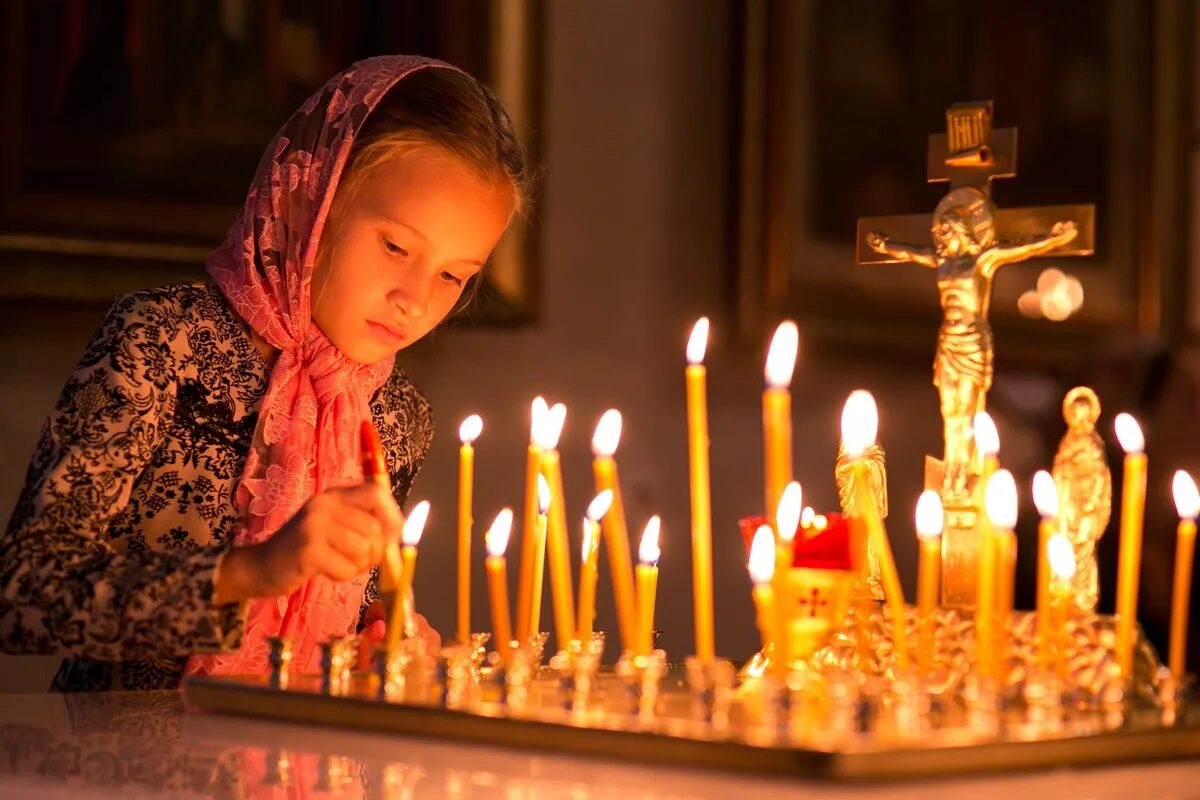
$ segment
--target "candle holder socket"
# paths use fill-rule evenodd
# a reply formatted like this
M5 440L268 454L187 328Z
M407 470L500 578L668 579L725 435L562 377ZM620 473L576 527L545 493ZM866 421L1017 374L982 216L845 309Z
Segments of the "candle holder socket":
M690 656L686 661L686 674L691 696L692 714L696 722L709 726L712 731L719 733L726 731L729 725L729 712L735 671L730 661L721 659L705 661L696 656Z
M320 692L327 695L342 696L348 692L350 673L356 651L357 636L335 637L319 644L321 677Z
M290 676L290 667L293 657L293 644L290 637L282 636L268 637L268 663L270 668L268 683L271 688L279 690L286 690L289 684Z

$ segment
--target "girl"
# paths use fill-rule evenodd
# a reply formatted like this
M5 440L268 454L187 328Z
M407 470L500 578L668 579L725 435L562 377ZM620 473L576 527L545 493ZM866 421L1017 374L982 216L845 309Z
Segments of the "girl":
M476 292L480 272L515 214L526 206L527 167L507 115L484 86L451 66L430 60L396 56L366 59L333 78L286 122L264 153L242 211L208 265L209 282L142 291L116 300L46 423L0 550L0 638L6 652L66 654L51 688L65 690L175 688L183 674L265 673L267 636L292 635L297 668L314 669L318 642L360 630L376 641L382 634L375 588L384 543L399 534L402 504L430 444L433 426L428 404L403 372L393 367L394 353L424 336ZM371 418L386 448L395 497L361 481L358 447L359 422Z

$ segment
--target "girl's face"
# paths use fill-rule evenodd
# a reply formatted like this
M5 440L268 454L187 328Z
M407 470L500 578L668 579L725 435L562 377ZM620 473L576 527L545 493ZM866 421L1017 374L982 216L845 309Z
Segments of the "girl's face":
M352 196L339 209L339 223L320 244L320 249L333 248L318 261L311 288L313 319L333 344L354 362L373 364L422 338L448 315L459 299L467 280L479 273L507 227L515 206L512 187L504 180L490 185L453 154L435 145L423 145L407 151L370 169Z

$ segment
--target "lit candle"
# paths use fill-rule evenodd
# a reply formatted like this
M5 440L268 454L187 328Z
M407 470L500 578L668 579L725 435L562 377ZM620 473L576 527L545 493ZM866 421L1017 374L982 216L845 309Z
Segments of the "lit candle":
M557 641L560 650L566 649L574 637L575 613L574 592L570 562L570 552L565 510L561 464L557 447L567 409L560 403L550 408L545 418L546 424L541 432L546 437L539 442L542 449L540 470L545 477L551 494L547 531L547 549Z
M977 451L982 458L982 484L986 487L987 482L999 467L998 456L1000 445L999 434L993 419L987 412L983 411L975 413L973 420L973 432Z
M545 399L539 396L534 399L531 406L530 442L527 451L525 487L520 560L516 609L516 638L523 643L530 634L538 632L527 627L528 621L533 618L531 610L534 581L534 569L535 553L534 549L535 521L538 506L537 481L542 450L538 442L548 409Z
M652 648L658 571L658 562L661 554L660 543L661 519L656 515L650 518L645 527L640 541L638 557L640 562L636 568L638 612L638 631L636 639L636 653L643 655L648 654Z
M510 537L513 515L512 509L505 508L499 512L485 536L485 546L488 554L485 564L488 580L493 636L497 651L502 659L507 659L510 653L510 643L512 636L509 609L505 552Z
M1196 530L1196 519L1200 512L1200 494L1193 479L1185 471L1177 471L1174 476L1173 485L1174 499L1179 517L1172 598L1168 665L1173 675L1181 680L1185 673L1187 631Z
M543 475L539 473L537 477L537 486L538 510L535 524L533 545L534 551L530 610L527 630L533 634L540 633L540 619L543 596L543 583L545 568L547 517L551 501L550 489Z
M1134 630L1136 624L1146 482L1147 460L1144 450L1144 438L1139 425L1131 415L1122 412L1115 419L1116 435L1125 454L1121 512L1116 613L1116 653L1123 677L1127 679L1132 675Z
M878 555L882 581L892 617L893 646L897 663L901 666L907 666L909 660L906 633L906 617L905 602L892 551L874 499L871 495L867 465L861 457L875 441L878 427L878 414L873 395L863 390L856 390L847 398L842 415L842 443L846 456L851 459L857 496L856 501L858 515L866 526L868 539Z
M762 525L757 530L752 540L749 557L748 568L753 585L752 595L756 610L756 618L761 637L762 647L766 648L774 641L778 642L779 638L776 631L775 593L772 587L776 564L773 532L768 525ZM784 671L785 667L781 659L775 658L774 662L779 672Z
M985 508L994 535L996 573L994 615L992 619L992 663L997 670L996 675L1002 679L1006 678L1006 667L1009 648L1009 625L1013 609L1015 586L1015 570L1017 551L1015 529L1018 513L1017 489L1012 474L1007 470L998 470L989 479L985 495Z
M806 529L812 526L816 516L815 511L811 506L805 506L802 511L800 521L800 529Z
M783 490L776 512L776 562L773 572L773 589L776 600L775 605L776 620L774 629L782 633L789 630L791 621L789 614L787 583L794 558L794 539L802 511L802 491L799 482L792 481ZM789 638L784 636L775 643L774 660L784 667L790 665L791 655Z
M1054 661L1058 675L1062 678L1066 678L1068 669L1067 646L1069 639L1068 624L1074 604L1072 588L1076 566L1074 549L1066 535L1059 533L1054 533L1047 542L1047 555L1050 573L1051 636L1055 639Z
M401 566L400 582L394 597L391 619L397 622L389 625L388 634L388 651L394 650L403 634L405 623L403 605L406 601L411 602L417 554L417 546L420 542L430 509L429 501L421 501L414 506L406 518L402 529Z
M458 514L457 629L458 642L468 642L470 635L470 574L471 570L470 555L471 547L473 472L474 454L473 443L482 431L482 418L474 414L464 419L460 426Z
M1050 580L1048 545L1050 537L1056 533L1058 528L1057 518L1059 503L1057 488L1052 476L1045 469L1036 473L1033 480L1033 492L1034 502L1040 516L1038 546L1036 597L1037 618L1036 637L1038 660L1043 669L1049 667L1050 639L1050 616L1049 612L1050 594L1049 586Z
M707 345L709 322L707 318L700 318L693 328L687 345L686 392L688 425L694 618L696 655L702 663L714 659L713 598L709 450L706 390L706 369L703 362Z
M600 522L610 510L613 500L613 491L605 490L595 496L587 509L583 522L583 538L581 554L580 581L576 630L576 635L582 642L591 639L594 627L596 587L598 575L598 550L600 534Z
M978 518L979 544L975 566L977 572L976 587L986 580L982 572L994 570L996 562L995 546L996 541L987 519L984 500L987 486L990 479L999 467L998 455L1000 447L999 435L992 417L986 412L977 412L973 419L973 432L977 452L982 460L981 475L977 487L976 503L981 512ZM993 602L980 600L976 591L976 606Z
M608 490L612 492L612 506L603 519L603 535L610 568L622 648L628 650L634 649L637 625L637 610L627 524L614 455L619 442L622 428L622 418L619 411L611 409L604 413L596 427L592 441L594 478L597 492Z
M766 387L762 399L763 412L765 513L769 516L774 514L785 486L792 480L792 436L790 387L798 348L798 329L793 321L784 321L776 329L769 348L765 368Z
M918 604L919 635L918 652L918 665L922 673L928 673L931 666L934 648L933 633L934 611L938 603L941 557L941 536L944 525L944 511L942 501L935 490L927 490L920 495L916 506L915 524L919 547Z

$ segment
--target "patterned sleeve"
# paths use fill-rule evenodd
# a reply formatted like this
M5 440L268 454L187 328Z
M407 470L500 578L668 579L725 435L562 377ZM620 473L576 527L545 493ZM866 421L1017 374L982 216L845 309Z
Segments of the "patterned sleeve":
M134 483L170 428L175 408L176 375L171 333L177 326L170 307L132 294L115 302L64 389L40 436L17 506L0 543L0 639L6 652L78 655L110 661L147 657L175 657L235 647L242 632L238 605L215 607L212 602L215 572L225 548L158 552L142 550L118 551L106 541L105 532L111 520L127 506Z

